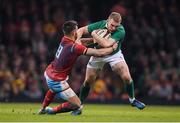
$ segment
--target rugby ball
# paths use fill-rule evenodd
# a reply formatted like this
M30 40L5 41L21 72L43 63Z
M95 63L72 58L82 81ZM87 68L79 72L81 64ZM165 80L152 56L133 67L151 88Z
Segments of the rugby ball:
M108 39L110 38L111 34L107 29L100 29L96 31L96 34L103 38Z

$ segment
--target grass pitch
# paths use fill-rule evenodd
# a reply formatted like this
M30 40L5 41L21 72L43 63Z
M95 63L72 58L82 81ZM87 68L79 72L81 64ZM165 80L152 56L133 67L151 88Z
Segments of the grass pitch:
M37 115L36 113L40 107L41 104L33 103L0 103L0 122L4 122L9 121L9 122L13 121L18 122L51 122L122 122L120 121L127 122L131 122L129 121L137 122L141 121L148 122L171 122L180 121L180 106L150 106L148 104L144 110L139 110L128 105L103 105L85 104L84 107L83 114L79 116L71 116L70 113L65 113L53 115Z

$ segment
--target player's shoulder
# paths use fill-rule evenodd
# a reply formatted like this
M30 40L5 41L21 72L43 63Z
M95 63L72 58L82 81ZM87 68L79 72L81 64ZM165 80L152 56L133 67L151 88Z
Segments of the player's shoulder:
M124 26L121 24L120 25L117 29L123 31L121 30L125 30Z
M122 24L117 28L117 32L121 33L125 33L125 29L123 25Z
M88 48L86 46L76 43L74 43L74 48L77 49Z
M103 29L104 28L106 24L106 20L102 20L94 23L89 24L88 27L88 32L90 33L94 30L99 29Z
M78 55L80 55L84 54L87 50L88 48L83 45L75 43L74 45L73 52L74 53Z
M106 20L97 21L100 23L105 24L107 23L107 20Z

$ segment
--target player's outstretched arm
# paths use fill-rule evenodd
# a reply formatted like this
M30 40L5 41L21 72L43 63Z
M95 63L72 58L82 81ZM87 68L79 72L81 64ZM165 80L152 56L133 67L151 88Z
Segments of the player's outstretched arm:
M110 47L114 44L115 40L111 38L110 39L106 39L101 37L98 35L97 34L95 29L91 34L94 39L100 46L105 47Z
M77 30L77 38L75 42L79 44L81 44L80 40L82 36L82 35L87 34L88 34L88 29L87 28L89 27L85 26L80 28Z
M85 55L93 56L102 57L100 56L105 56L112 53L115 49L116 51L116 49L118 45L117 43L114 43L112 47L107 48L103 48L99 49L88 48L87 51Z

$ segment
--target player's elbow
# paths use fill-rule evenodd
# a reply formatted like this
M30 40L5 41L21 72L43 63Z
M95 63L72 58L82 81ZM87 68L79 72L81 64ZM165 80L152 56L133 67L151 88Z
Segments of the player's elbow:
M83 33L84 31L84 27L82 27L78 29L77 32L78 33Z
M87 28L87 26L83 27L82 27L77 30L77 33L80 34L84 34L88 33Z

